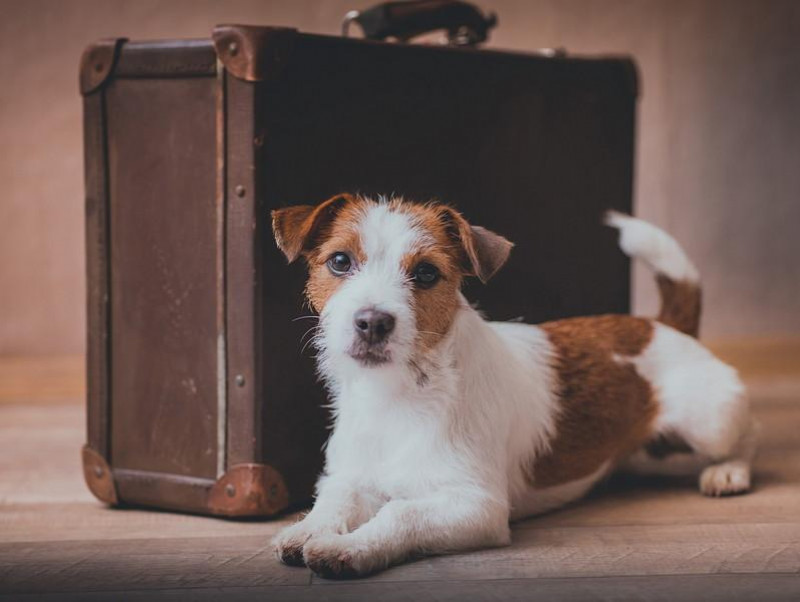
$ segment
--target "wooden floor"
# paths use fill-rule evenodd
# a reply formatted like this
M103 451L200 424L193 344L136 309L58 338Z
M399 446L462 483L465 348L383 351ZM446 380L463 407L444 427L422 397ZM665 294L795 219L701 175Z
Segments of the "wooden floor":
M800 600L800 356L797 344L782 348L746 345L723 348L722 354L741 367L753 394L755 412L764 424L763 445L756 464L756 488L750 495L714 500L699 495L693 480L635 480L616 477L579 505L515 525L510 548L419 560L363 580L337 584L316 578L306 569L281 566L270 551L269 538L293 516L276 521L239 522L153 511L108 509L93 499L83 484L78 454L84 439L82 361L74 358L0 360L0 600L184 600L304 600L603 600Z

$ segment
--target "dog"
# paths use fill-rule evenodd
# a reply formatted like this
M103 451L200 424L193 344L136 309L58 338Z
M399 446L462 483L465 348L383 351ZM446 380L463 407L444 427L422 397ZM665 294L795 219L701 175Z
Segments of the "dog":
M580 498L615 468L656 473L685 469L686 460L698 470L700 491L711 497L746 492L750 487L750 466L756 447L756 427L750 417L747 393L735 370L716 358L697 341L701 303L699 273L675 240L651 224L621 213L608 212L605 223L619 230L621 248L628 256L644 261L655 272L663 303L657 320L621 315L570 318L536 325L487 321L460 293L463 279L474 276L485 283L505 264L513 245L506 238L469 222L449 205L341 194L315 206L292 206L271 212L276 245L291 263L304 256L309 270L305 296L320 318L316 342L319 372L330 393L333 424L312 510L300 521L282 530L273 540L278 559L289 565L304 565L325 578L361 577L414 556L449 553L510 544L509 522L549 511Z

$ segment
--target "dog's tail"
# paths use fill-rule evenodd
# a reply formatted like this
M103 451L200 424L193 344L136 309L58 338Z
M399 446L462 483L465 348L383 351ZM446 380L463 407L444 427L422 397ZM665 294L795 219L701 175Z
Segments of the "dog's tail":
M605 224L620 230L619 246L631 258L642 259L655 273L661 296L661 308L657 320L693 337L698 335L701 310L701 291L699 273L677 241L664 231L645 221L614 211L608 211L605 216Z

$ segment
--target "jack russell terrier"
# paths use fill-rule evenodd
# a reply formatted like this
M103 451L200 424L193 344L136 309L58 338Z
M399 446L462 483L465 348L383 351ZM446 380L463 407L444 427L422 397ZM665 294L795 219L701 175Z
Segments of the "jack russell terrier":
M657 320L621 315L571 318L537 325L486 321L459 291L467 275L487 282L507 260L513 243L487 229L471 225L450 206L338 195L317 206L291 206L271 213L276 244L291 262L303 256L308 264L307 299L320 318L315 338L320 374L329 389L334 422L313 509L300 521L284 529L273 539L279 559L289 565L304 565L325 578L364 576L416 555L449 553L510 543L509 521L545 512L578 499L614 469L623 466L650 472L670 472L675 451L697 467L701 493L714 496L745 492L750 486L750 465L757 441L745 390L734 369L721 362L697 341L701 300L698 272L674 239L645 221L611 211L605 222L619 230L622 251L647 263L655 272L663 303Z

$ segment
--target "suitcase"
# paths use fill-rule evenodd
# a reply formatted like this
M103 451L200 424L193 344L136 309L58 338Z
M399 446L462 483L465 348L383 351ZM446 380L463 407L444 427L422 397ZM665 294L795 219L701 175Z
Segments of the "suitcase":
M290 204L318 202L344 190L451 202L472 221L501 233L517 243L509 262L487 287L471 282L464 293L494 319L523 318L530 323L574 315L629 311L629 266L599 217L607 207L630 212L637 77L632 61L622 58L596 59L390 43L300 33L290 28L219 26L210 39L150 42L104 40L87 48L79 73L84 110L88 287L88 430L82 465L89 488L101 501L226 516L270 515L310 499L321 465L321 449L326 438L325 392L316 379L312 353L302 349L308 323L302 295L306 271L299 265L288 266L272 240L268 211Z

